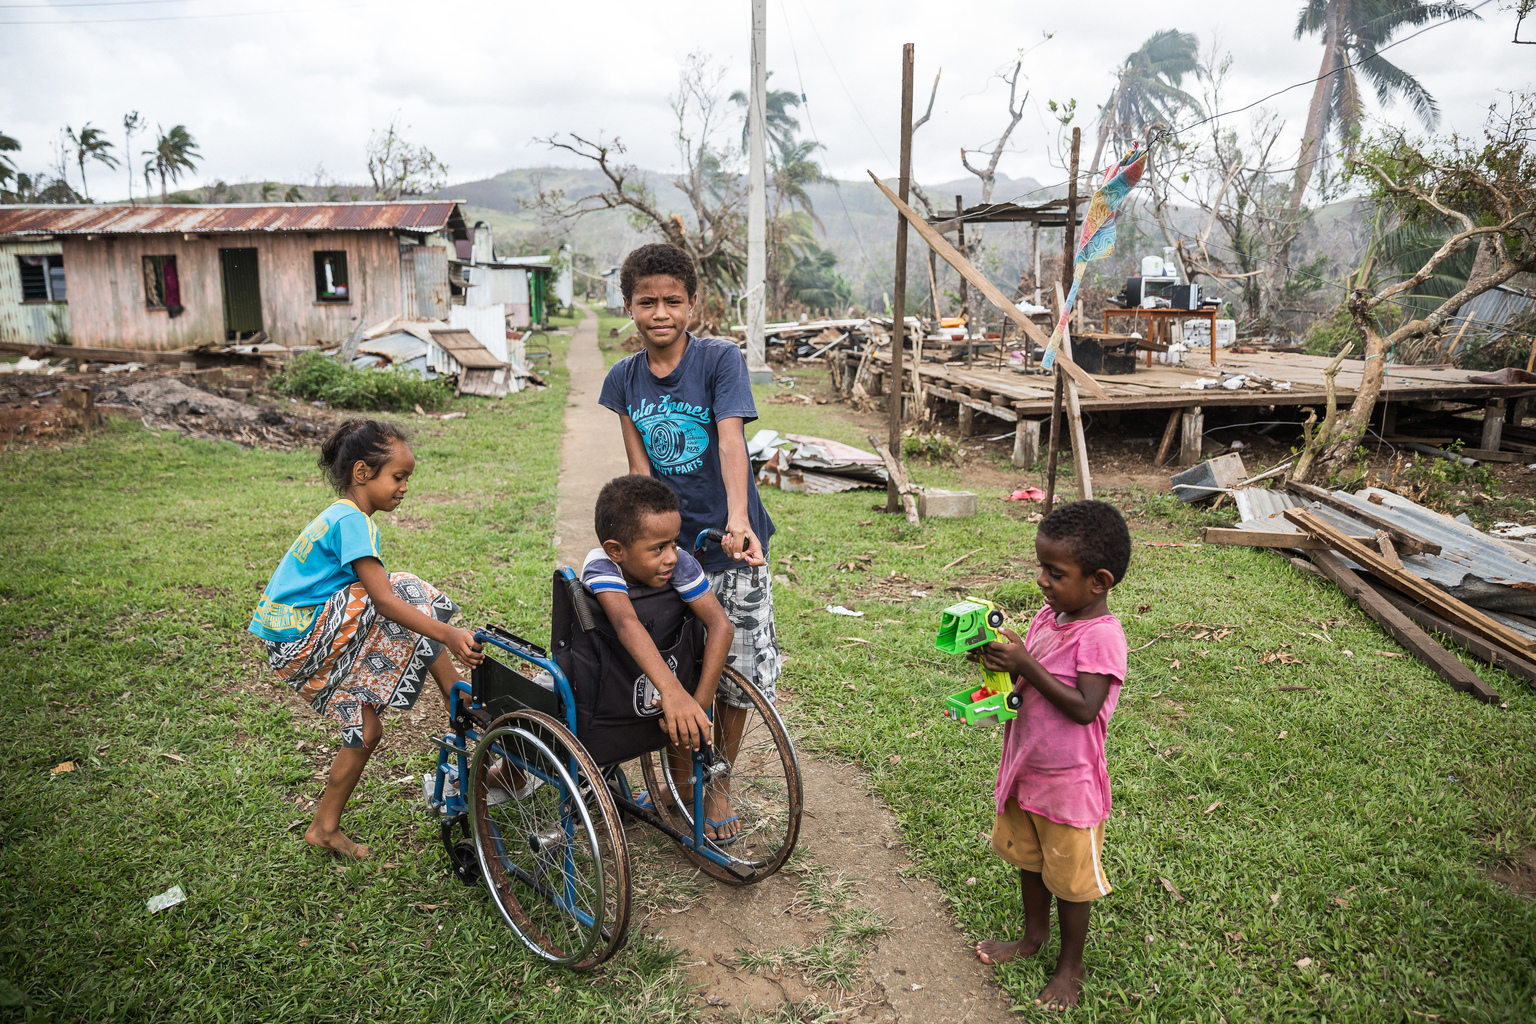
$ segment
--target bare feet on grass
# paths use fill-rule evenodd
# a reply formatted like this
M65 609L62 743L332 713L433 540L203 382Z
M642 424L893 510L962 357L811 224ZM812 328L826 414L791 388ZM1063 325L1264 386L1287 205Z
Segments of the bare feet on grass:
M1059 963L1055 973L1046 986L1034 1000L1034 1004L1050 1009L1064 1009L1077 1006L1080 997L1086 973L1084 964L1068 965Z
M985 940L978 943L976 947L978 958L984 963L990 965L998 965L1014 959L1025 959L1034 955L1044 943L1045 937L1033 938L1026 933L1025 937L1015 941Z
M304 834L305 841L315 847L330 850L345 858L359 860L366 859L372 854L368 847L353 842L338 829L327 832L320 830L313 822Z

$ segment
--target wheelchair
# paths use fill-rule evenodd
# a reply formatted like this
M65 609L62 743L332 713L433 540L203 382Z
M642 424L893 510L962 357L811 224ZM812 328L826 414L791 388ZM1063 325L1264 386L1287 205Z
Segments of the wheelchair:
M801 817L802 783L795 751L781 718L754 685L730 668L724 670L750 701L750 709L731 707L718 694L709 715L715 724L714 744L693 752L690 763L668 753L666 735L655 716L627 725L600 727L591 709L593 688L610 680L570 677L574 648L582 648L601 660L627 656L603 627L605 618L572 569L561 566L553 578L555 612L550 651L493 624L475 631L488 656L449 696L451 730L439 740L436 772L425 784L429 809L438 817L451 871L466 885L483 884L502 918L529 950L552 964L589 971L616 953L626 941L631 909L631 878L624 819L638 820L670 837L693 865L722 883L747 886L773 875L796 845ZM726 797L741 831L722 840L707 836L705 808L709 796ZM650 682L643 674L634 679L634 706L640 714ZM643 806L629 779L637 770L649 797ZM696 550L722 535L713 529L699 534ZM673 664L689 692L697 685L697 671L687 680ZM682 628L703 628L684 610ZM638 602L667 587L631 595ZM521 663L533 677L509 667Z

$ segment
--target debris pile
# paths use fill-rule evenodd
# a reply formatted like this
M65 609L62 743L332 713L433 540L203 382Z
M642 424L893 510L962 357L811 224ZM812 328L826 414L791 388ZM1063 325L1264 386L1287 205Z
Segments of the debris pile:
M1306 554L1290 559L1296 567L1331 580L1406 648L1453 686L1487 703L1501 703L1500 695L1438 643L1437 636L1447 637L1476 658L1536 684L1536 546L1480 532L1465 515L1450 518L1393 492L1372 487L1353 494L1289 482L1278 488L1238 487L1231 491L1242 520L1237 528L1207 528L1204 543L1263 547Z
M96 390L96 405L104 411L135 412L146 427L155 430L171 430L196 439L234 441L245 446L285 450L312 445L330 431L329 421L283 409L277 402L259 407L213 394L188 385L174 376L159 376L137 382L125 379L120 386L109 386Z
M779 435L776 431L764 429L757 432L748 443L748 454L753 463L760 485L777 487L785 491L829 494L862 488L885 488L887 476L881 456L828 439L796 434Z

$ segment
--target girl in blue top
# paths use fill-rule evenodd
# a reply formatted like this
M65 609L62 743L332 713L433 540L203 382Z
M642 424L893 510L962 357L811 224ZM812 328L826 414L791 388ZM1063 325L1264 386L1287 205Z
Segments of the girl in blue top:
M404 499L415 464L406 434L396 425L356 418L345 422L323 443L318 462L341 497L309 524L287 551L263 593L248 630L263 639L269 662L280 678L316 710L339 723L343 748L334 760L318 810L304 837L310 844L361 860L370 854L339 831L340 816L382 734L382 708L412 708L429 673L446 696L459 674L448 654L473 667L485 658L471 632L447 624L459 608L451 599L410 573L387 572L382 562L378 531L370 517L376 510L394 511Z

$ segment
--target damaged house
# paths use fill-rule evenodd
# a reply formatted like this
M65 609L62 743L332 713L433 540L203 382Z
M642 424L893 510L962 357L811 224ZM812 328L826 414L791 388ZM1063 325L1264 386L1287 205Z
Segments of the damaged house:
M335 345L346 339L358 324L375 324L400 315L449 321L455 290L450 281L450 263L469 236L461 207L456 201L407 200L386 202L142 206L0 205L0 343L61 344L161 351L257 338L288 347Z

